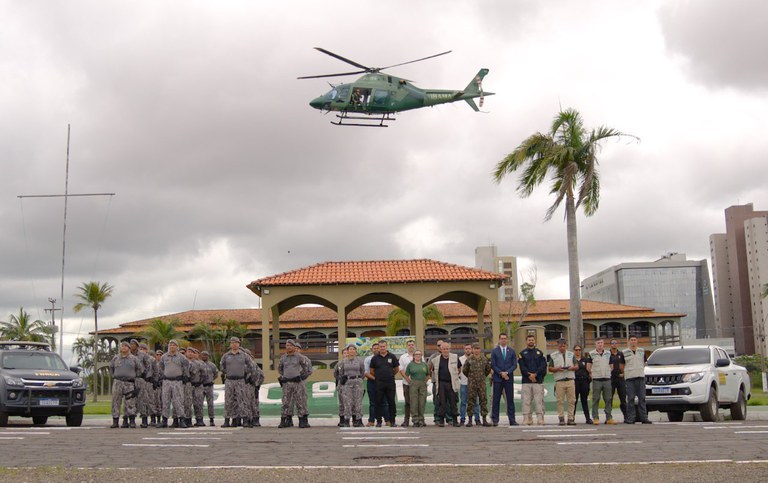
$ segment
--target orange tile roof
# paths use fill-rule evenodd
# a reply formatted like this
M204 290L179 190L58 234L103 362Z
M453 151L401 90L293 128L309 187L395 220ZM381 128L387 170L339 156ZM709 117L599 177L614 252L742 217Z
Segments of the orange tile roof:
M166 315L125 323L116 328L98 331L103 335L133 334L143 331L144 327L154 320L161 319L165 321L178 320L180 331L187 332L196 324L201 322L210 324L216 320L226 321L231 320L237 321L251 330L261 330L261 309L233 309L229 310L196 310ZM582 313L584 321L604 321L641 318L652 320L682 317L686 314L658 312L651 308L622 305L586 300L582 300ZM299 306L279 316L281 329L335 328L337 324L337 315L333 310L323 307ZM530 307L524 323L569 323L569 300L540 300ZM360 306L351 312L347 318L348 327L385 327L387 314L395 307L387 304ZM446 325L475 324L477 319L476 312L463 304L450 302L436 304L444 315ZM523 306L522 302L500 302L499 319L517 319L522 311ZM487 303L484 313L486 321L490 321L490 308Z
M503 274L491 272L427 259L410 260L326 262L256 280L247 285L256 293L261 287L278 286L392 283L468 281L502 281L509 278Z

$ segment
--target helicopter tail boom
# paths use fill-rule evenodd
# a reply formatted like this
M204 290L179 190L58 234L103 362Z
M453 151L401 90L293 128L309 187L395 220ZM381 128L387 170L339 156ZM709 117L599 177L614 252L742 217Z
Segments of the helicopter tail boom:
M462 92L461 99L465 100L467 103L474 111L479 112L481 107L483 106L484 97L495 94L488 92L484 92L482 86L482 81L489 71L487 68L481 68L476 75ZM480 99L480 103L479 107L474 101L475 97Z

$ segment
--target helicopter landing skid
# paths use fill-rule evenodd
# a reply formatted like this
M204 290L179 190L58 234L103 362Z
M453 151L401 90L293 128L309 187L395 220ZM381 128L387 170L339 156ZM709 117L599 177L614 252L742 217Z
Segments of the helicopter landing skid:
M388 127L387 122L396 120L392 115L392 113L388 113L360 116L351 116L349 112L344 111L336 115L338 122L331 121L332 124L340 126L374 127ZM345 120L364 121L355 123L345 122Z

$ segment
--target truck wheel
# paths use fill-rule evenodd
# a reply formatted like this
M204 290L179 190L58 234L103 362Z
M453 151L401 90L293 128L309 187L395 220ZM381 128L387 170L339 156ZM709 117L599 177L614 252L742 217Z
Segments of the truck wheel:
M709 392L709 396L707 401L702 405L700 409L700 413L702 418L705 422L717 422L718 418L719 403L717 398L717 394L715 388L711 387Z
M78 427L82 425L83 415L82 408L76 410L73 409L70 413L65 416L67 426L74 426Z
M9 417L7 412L3 411L0 411L0 427L5 427L7 426Z
M667 414L668 420L671 422L680 422L682 421L684 416L684 412L682 411L668 411Z
M44 425L47 423L48 417L49 416L33 416L32 419L34 425Z
M731 416L733 420L746 420L747 412L747 402L744 394L744 390L740 389L737 401L731 405L730 410Z

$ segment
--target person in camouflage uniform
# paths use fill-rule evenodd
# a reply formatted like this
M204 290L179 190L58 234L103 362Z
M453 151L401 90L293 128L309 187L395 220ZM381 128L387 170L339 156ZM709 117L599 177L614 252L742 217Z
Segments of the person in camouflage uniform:
M487 427L492 426L487 420L488 409L487 408L487 377L491 372L491 368L489 360L481 353L481 349L479 343L472 343L472 354L467 358L466 362L462 368L462 372L468 379L467 414L470 415L466 427L472 427L472 415L475 408L476 400L479 398L482 421L482 426Z
M174 418L174 426L182 428L188 427L184 418L184 381L188 380L189 376L189 360L179 352L177 340L171 340L168 345L168 352L163 355L160 360L159 368L162 379L162 391L163 415L161 427L168 428L168 419L171 415L171 408L173 408Z
M206 402L209 419L209 426L215 426L214 421L215 414L214 407L214 398L213 385L218 376L218 369L214 363L209 360L210 354L206 351L202 351L200 356L205 368L203 379L203 396Z
M153 426L158 427L161 425L162 411L163 406L162 403L162 375L159 366L160 360L163 354L163 350L155 350L153 386L153 419L154 423Z
M260 427L259 391L264 379L264 373L255 361L250 351L246 349L243 349L251 359L252 365L252 372L246 377L247 391L247 397L249 413L247 420L247 427Z
M225 385L225 407L224 414L225 420L222 427L234 427L242 425L250 410L248 402L246 378L252 371L253 361L244 351L240 350L240 338L231 336L230 343L230 350L222 356L220 366Z
M345 415L344 406L345 401L342 394L343 386L340 382L340 366L343 361L347 358L348 352L346 347L342 352L342 356L341 360L337 363L334 369L334 381L335 379L337 397L338 405L339 423L336 425L339 427L344 427L344 419ZM346 426L349 427L348 420Z
M299 419L299 428L309 428L308 418L307 397L305 381L312 373L312 365L310 359L296 351L301 348L294 340L288 339L285 346L286 353L281 356L278 366L278 381L282 388L281 422L278 427L283 428L293 426L294 405Z
M113 423L111 428L118 428L121 405L124 405L123 428L136 428L135 420L136 412L136 392L135 379L141 376L143 369L139 360L134 356L130 354L130 344L126 342L122 342L120 346L120 353L112 358L110 365L110 370L113 377L112 398L112 415Z
M363 383L365 371L364 360L357 356L357 349L355 345L349 344L343 352L347 355L336 366L339 372L340 394L340 411L343 406L343 418L341 422L341 427L349 427L351 420L354 427L363 427L362 416L362 402L364 394Z
M153 399L152 384L152 380L154 376L154 359L148 353L148 346L144 343L138 344L136 340L132 338L131 343L131 353L139 359L143 367L143 372L142 377L137 379L139 393L137 403L137 408L138 412L141 417L141 428L148 428L148 419L152 412ZM134 344L138 348L134 354Z
M204 399L202 386L205 375L206 367L199 358L199 352L197 349L190 347L187 353L191 353L190 364L190 382L192 389L192 408L194 413L195 421L194 427L204 427L203 416L203 401ZM188 424L191 424L191 420L188 420Z
M189 362L190 375L187 379L183 381L184 392L183 409L183 418L188 427L192 427L193 401L193 387L191 381L192 371L198 370L192 364L194 352L189 348L180 348L179 351Z

